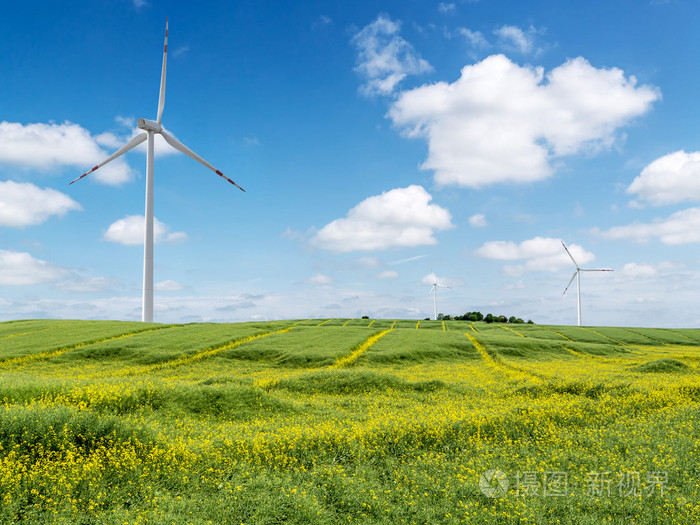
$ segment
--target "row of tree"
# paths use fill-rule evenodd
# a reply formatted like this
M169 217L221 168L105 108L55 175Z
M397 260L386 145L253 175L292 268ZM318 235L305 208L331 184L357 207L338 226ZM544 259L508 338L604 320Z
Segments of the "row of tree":
M521 318L513 316L507 317L504 315L494 315L489 313L484 316L481 312L475 311L477 312L468 312L463 315L454 316L450 315L438 314L438 320L453 320L476 321L484 321L487 323L502 323L521 324L525 324L525 321ZM534 324L532 320L528 320L526 324Z

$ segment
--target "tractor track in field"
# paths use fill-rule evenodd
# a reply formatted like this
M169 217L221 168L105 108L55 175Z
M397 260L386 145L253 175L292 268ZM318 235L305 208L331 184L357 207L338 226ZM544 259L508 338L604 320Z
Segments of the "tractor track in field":
M541 328L545 330L553 333L563 338L568 341L574 342L574 340L563 334L553 329L547 327L541 326L538 327Z
M339 357L333 364L326 366L307 368L301 370L297 370L285 373L283 376L272 379L267 378L254 383L260 388L267 389L274 387L280 380L292 378L297 378L316 373L325 370L334 370L352 367L360 357L366 353L377 341L389 333L393 331L397 323L396 319L389 329L379 332L374 333L344 356Z
M336 360L329 368L334 369L352 366L363 354L381 338L393 331L395 323L391 328L372 335L359 345L347 355Z
M508 331L517 335L524 338L529 337L515 330L504 326L500 324L499 323L498 327L504 330Z
M499 355L476 337L464 331L464 334L470 341L477 350L486 364L495 370L502 373L511 374L515 373L549 383L553 381L554 378L504 361Z
M77 349L105 342L155 331L182 327L185 325L164 325L125 333L118 335L86 341L65 346L44 352L5 359L0 361L0 367L9 366L22 366L28 363L49 359Z
M144 365L127 369L120 373L114 375L123 376L127 376L155 372L166 369L171 369L190 364L213 357L221 352L235 348L252 341L273 335L288 333L295 328L296 324L283 329L273 331L260 333L229 341L223 344L197 352L191 355L182 356L163 362L150 365Z

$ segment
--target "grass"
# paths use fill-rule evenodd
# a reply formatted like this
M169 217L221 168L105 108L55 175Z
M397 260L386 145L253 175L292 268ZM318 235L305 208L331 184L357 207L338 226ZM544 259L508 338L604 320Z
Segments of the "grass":
M257 323L168 325L111 322L23 321L0 323L0 523L321 523L694 523L700 521L700 409L700 331L633 328L576 327L343 318ZM488 498L480 488L480 477L493 468L502 471L510 483L502 498Z

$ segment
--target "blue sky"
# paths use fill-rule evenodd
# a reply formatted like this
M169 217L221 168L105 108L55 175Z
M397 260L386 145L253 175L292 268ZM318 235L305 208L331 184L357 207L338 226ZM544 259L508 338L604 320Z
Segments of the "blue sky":
M205 168L157 140L155 166L155 320L160 322L227 321L319 317L423 318L432 315L433 299L427 295L434 277L452 288L439 290L438 310L452 315L477 310L555 324L576 323L576 287L561 295L575 268L560 244L564 240L581 266L611 268L616 272L585 273L582 280L583 324L700 327L697 299L700 294L700 148L697 123L700 3L696 1L534 2L511 1L257 2L122 0L41 1L4 6L0 29L0 318L140 319L145 153L136 149L70 187L69 182L119 148L135 133L135 119L156 117L165 20L169 16L169 51L164 128L247 190L244 194Z

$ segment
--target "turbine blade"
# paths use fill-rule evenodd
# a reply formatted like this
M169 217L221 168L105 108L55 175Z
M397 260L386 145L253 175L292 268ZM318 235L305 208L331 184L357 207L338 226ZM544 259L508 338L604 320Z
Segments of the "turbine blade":
M601 271L610 272L615 271L612 269L608 269L590 268L580 268L581 271Z
M427 295L428 295L428 296L432 294L435 289L435 285L434 287L433 285Z
M158 106L157 117L157 123L160 124L164 107L165 99L166 74L167 64L167 52L168 30L168 20L166 16L166 23L165 38L163 58L162 67L162 71L160 87Z
M574 272L572 276L563 293L562 292L562 297L563 297L570 286L575 278L576 278L578 272Z
M563 241L561 241L564 248L576 267L579 268L579 266L571 254L567 247Z
M147 132L143 132L133 138L126 144L121 148L106 159L89 170L79 177L70 182L69 185L81 179L101 167L125 153L137 146L143 142L147 139L148 134Z
M240 190L245 192L245 190L214 167L188 148L167 131L161 130L161 134L168 144L177 150L187 155L211 170L221 177L240 189Z

